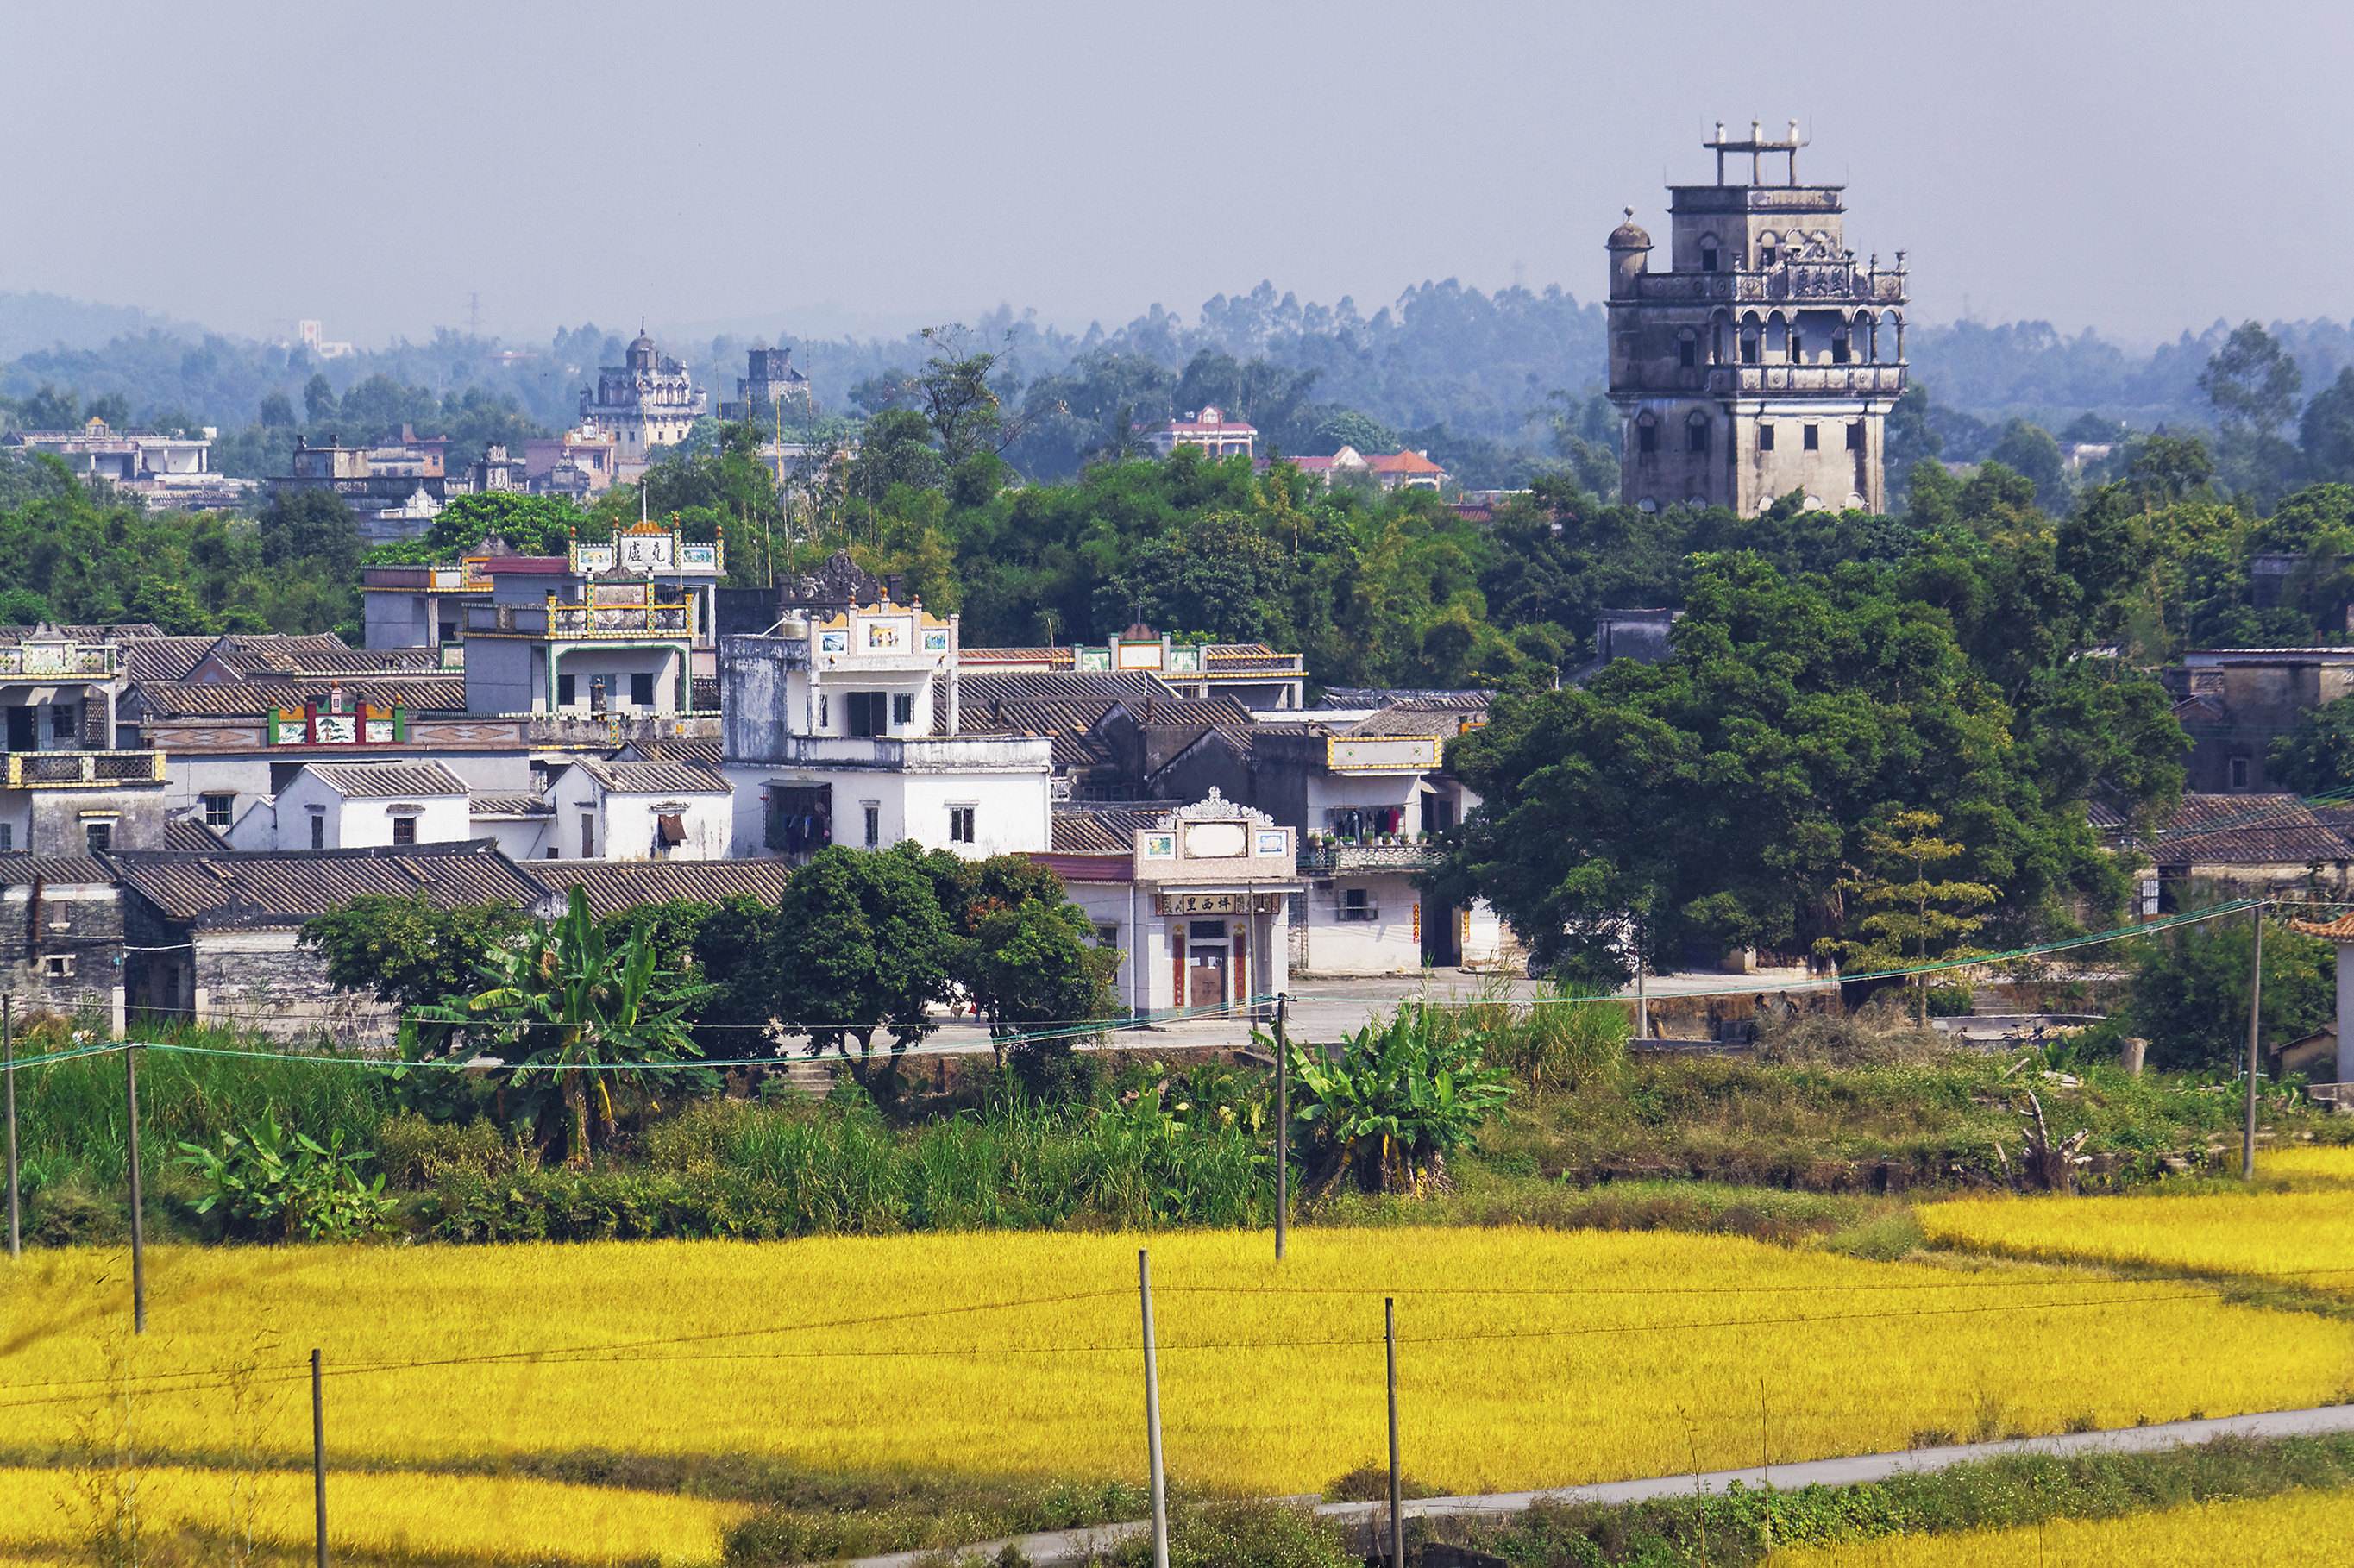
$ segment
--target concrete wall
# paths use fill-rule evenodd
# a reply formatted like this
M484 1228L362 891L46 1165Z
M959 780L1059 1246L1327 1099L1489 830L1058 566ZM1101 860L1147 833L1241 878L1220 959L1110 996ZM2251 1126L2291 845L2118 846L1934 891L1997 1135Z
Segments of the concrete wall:
M1303 919L1292 936L1294 960L1304 974L1376 975L1414 972L1422 967L1422 949L1415 921L1420 896L1411 875L1397 874L1340 874L1327 885L1320 880L1304 895ZM1363 890L1367 905L1378 909L1378 918L1353 921L1341 917L1351 890Z
M1048 773L922 773L856 768L827 769L766 768L730 765L725 769L736 789L728 853L739 858L766 855L763 790L771 784L831 787L834 842L850 847L863 847L863 807L871 800L878 809L879 847L911 839L928 849L943 849L970 858L1049 848L1052 802ZM949 840L950 806L967 804L975 808L976 842L966 844Z
M257 1029L285 1039L323 1033L342 1044L388 1046L397 1036L398 1012L368 993L340 991L327 982L322 955L300 946L297 929L196 932L183 979L187 994L183 1003L199 1021L213 1020Z
M270 763L266 756L254 753L214 754L177 751L165 747L165 806L170 812L197 810L205 794L226 793L236 796L232 820L243 813L253 800L273 794Z
M585 769L575 768L561 775L548 791L557 811L546 828L540 856L554 848L557 859L581 859L581 823L584 814L594 818L595 859L640 860L656 858L654 837L660 814L677 808L686 832L686 842L665 851L665 858L699 860L727 859L734 830L735 797L725 792L663 795L606 792Z
M344 798L306 768L281 792L276 800L277 849L292 850L380 847L393 844L393 822L398 816L416 817L418 843L463 841L470 834L468 801L464 795L426 795L400 798ZM315 814L324 821L324 843L313 845L310 821Z
M554 818L548 816L490 818L470 815L468 837L491 839L503 854L520 863L545 858L552 841Z
M119 1033L123 1025L125 992L122 895L114 884L51 883L40 886L37 905L29 883L0 888L0 982L16 1000L20 1021L28 1011L69 1014L92 1007Z
M158 849L163 846L166 790L161 784L143 787L112 789L62 789L0 791L0 803L16 794L23 799L27 829L17 846L43 855L69 856L88 853L87 824L101 821L110 824L112 849Z
M516 639L478 636L467 638L464 647L465 694L469 712L476 714L507 714L547 711L549 707L545 644Z

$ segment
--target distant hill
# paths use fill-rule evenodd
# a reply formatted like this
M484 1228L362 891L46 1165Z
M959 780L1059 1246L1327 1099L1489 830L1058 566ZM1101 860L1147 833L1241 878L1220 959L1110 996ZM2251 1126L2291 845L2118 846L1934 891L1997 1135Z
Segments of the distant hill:
M101 304L44 292L0 291L0 361L10 360L34 351L59 348L74 350L97 348L119 337L159 331L175 335L197 336L199 329L164 315L136 307Z

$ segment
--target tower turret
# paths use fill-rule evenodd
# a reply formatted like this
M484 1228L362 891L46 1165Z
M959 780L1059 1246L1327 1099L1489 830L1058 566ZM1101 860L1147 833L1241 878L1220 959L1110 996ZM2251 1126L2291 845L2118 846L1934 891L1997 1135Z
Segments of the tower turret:
M1715 155L1714 183L1670 187L1668 269L1649 268L1650 238L1628 218L1610 238L1609 394L1625 419L1622 499L1652 511L1679 503L1726 506L1750 516L1795 491L1808 507L1884 509L1882 434L1886 412L1904 390L1903 251L1894 270L1858 262L1844 240L1843 186L1798 183L1796 159L1806 140L1794 120L1784 137L1767 137L1754 121L1745 138L1728 135L1722 122L1704 146ZM1748 182L1727 184L1728 154L1736 180L1746 154Z
M1625 221L1611 233L1606 243L1611 259L1611 277L1610 294L1612 298L1630 297L1637 291L1638 281L1648 270L1648 256L1652 248L1652 241L1648 232L1633 221L1633 208L1624 208Z

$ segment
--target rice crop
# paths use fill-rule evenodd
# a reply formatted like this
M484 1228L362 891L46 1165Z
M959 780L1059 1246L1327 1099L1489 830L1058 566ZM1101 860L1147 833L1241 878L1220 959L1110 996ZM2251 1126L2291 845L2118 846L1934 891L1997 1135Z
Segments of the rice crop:
M2354 1496L2342 1491L2306 1491L2259 1499L2222 1501L2104 1519L2063 1519L1998 1531L1897 1536L1824 1547L1774 1552L1767 1560L1772 1568L2042 1568L2049 1563L2133 1563L2137 1568L2211 1568L2230 1564L2264 1564L2270 1568L2342 1564L2354 1559Z
M529 1478L470 1476L331 1472L328 1480L330 1542L340 1558L462 1558L483 1563L557 1563L583 1565L716 1563L726 1529L748 1512L748 1505ZM310 1472L162 1467L127 1471L0 1467L0 1542L14 1550L80 1548L122 1516L127 1502L146 1538L195 1530L229 1546L307 1547L313 1539L313 1494Z
M2354 1295L2354 1187L2317 1181L2310 1190L2282 1192L2233 1191L2083 1199L2066 1198L1967 1199L1928 1204L1915 1212L1925 1233L1935 1243L2023 1258L2126 1263L2211 1274L2267 1277L2317 1290Z
M2287 1177L2294 1182L2315 1181L2354 1181L2354 1146L2307 1147L2265 1151L2259 1159L2259 1174Z
M481 1467L588 1449L674 1458L754 1454L826 1469L1132 1479L1144 1463L1135 1236L981 1233L793 1242L423 1247L155 1248L150 1261L150 1332L127 1336L124 1260L104 1248L38 1253L0 1274L0 1426L17 1453L111 1448L124 1420L154 1462L217 1454L233 1441L285 1466L308 1459L306 1350L324 1349L329 1451L346 1462ZM2211 1290L2023 1266L1872 1263L1715 1235L1444 1229L1316 1229L1296 1232L1289 1262L1275 1266L1265 1234L1195 1232L1151 1236L1167 1455L1173 1475L1214 1492L1307 1492L1384 1454L1382 1296L1398 1298L1406 1466L1447 1489L1502 1489L1902 1447L1925 1434L1988 1436L2306 1405L2338 1395L2354 1377L2354 1324L2225 1303Z

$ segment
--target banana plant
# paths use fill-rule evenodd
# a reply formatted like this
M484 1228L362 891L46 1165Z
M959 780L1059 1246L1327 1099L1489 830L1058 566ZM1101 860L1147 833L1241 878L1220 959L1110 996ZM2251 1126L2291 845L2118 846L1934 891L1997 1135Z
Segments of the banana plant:
M642 929L616 949L576 885L569 892L566 913L518 946L499 949L481 967L485 987L414 1013L424 1022L463 1023L471 1030L493 1034L514 1054L509 1086L519 1088L552 1082L559 1087L566 1113L567 1161L578 1167L589 1164L597 1128L610 1134L618 1125L615 1089L642 1094L652 1109L657 1066L701 1055L691 1036L685 1012L710 990L663 968L647 933Z
M1369 1192L1426 1192L1447 1185L1446 1160L1510 1098L1506 1072L1484 1065L1476 1046L1435 1010L1409 1002L1384 1022L1371 1022L1345 1038L1337 1060L1292 1042L1288 1047L1308 1191L1331 1191L1346 1184Z

